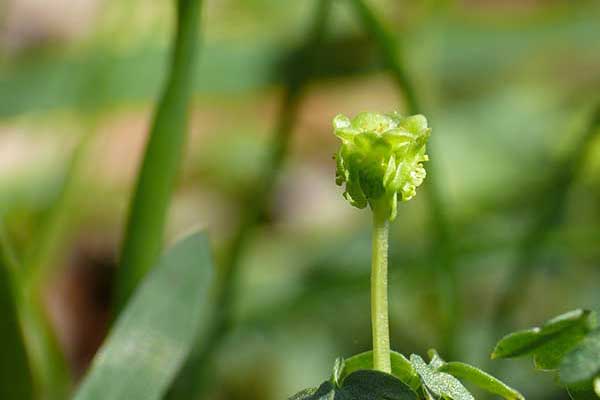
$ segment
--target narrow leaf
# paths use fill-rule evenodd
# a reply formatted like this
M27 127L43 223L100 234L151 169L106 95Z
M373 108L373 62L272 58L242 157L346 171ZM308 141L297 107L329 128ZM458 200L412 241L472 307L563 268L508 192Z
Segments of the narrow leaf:
M75 400L127 400L138 399L149 400L160 399L182 364L196 340L201 340L207 328L205 323L210 317L210 307L209 291L213 273L207 240L205 234L194 234L176 244L161 260L137 290L94 360L89 373L75 396Z
M448 373L457 378L466 380L491 393L496 394L508 400L524 400L523 395L496 378L477 368L468 364L460 362L446 362L437 371Z
M36 396L42 397L46 400L62 400L68 397L70 392L70 377L65 358L50 323L39 292L25 284L23 265L19 263L4 232L0 228L0 254L1 262L0 268L9 267L5 269L7 282L11 283L12 299L16 307L19 325L23 332L23 337L28 358L32 381L35 388ZM11 318L9 313L6 318L7 325L6 329L11 330ZM18 351L18 345L14 350ZM10 358L6 359L10 363Z
M166 86L157 108L131 204L121 257L121 264L118 272L116 292L116 308L121 308L151 267L154 266L162 250L164 229L169 203L182 156L182 151L186 135L186 125L188 114L188 108L198 50L199 17L202 0L177 0L177 30L175 38L170 72Z
M10 286L11 279L7 263L5 257L0 257L0 314L2 321L0 332L0 399L7 400L27 400L33 398L32 389L33 385L31 372L29 366L23 337L17 314L17 306L11 285ZM0 250L3 256L5 252Z

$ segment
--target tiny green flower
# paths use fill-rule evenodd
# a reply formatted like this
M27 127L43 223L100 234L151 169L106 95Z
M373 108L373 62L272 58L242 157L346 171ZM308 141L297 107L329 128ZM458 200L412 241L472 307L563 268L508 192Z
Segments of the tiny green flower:
M335 157L336 163L336 183L340 186L345 183L344 197L354 206L362 209L369 205L377 216L391 221L395 218L398 200L407 201L415 196L417 187L421 185L426 175L422 162L427 161L426 144L431 131L424 116L418 115L403 117L398 113L383 114L364 112L351 119L343 115L337 115L333 121L334 134L343 142Z

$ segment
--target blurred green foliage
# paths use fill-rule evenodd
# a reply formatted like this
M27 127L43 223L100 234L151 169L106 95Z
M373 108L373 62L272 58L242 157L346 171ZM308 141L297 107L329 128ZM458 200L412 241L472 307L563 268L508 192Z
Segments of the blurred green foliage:
M335 141L330 136L329 120L339 112L351 114L365 110L424 108L435 134L431 137L432 180L424 183L429 201L409 203L400 213L391 235L390 269L392 341L402 353L423 352L431 345L456 359L483 366L494 342L509 332L574 307L598 308L600 212L600 145L597 126L591 123L600 85L600 8L597 2L364 1L386 30L369 30L355 7L359 2L336 0L316 55L307 56L307 33L314 22L314 2L247 1L205 2L202 52L194 71L189 135L164 232L167 243L193 227L208 226L218 266L227 265L240 234L243 238L227 326L213 347L203 399L280 399L327 376L333 359L369 350L368 286L369 244L366 216L348 209L333 185ZM50 245L37 264L45 267L31 304L43 303L75 376L85 372L74 367L78 341L91 342L89 337L75 335L72 327L102 320L106 308L69 312L69 308L97 295L62 286L73 270L85 270L98 257L114 261L119 248L140 151L135 138L148 130L146 121L166 77L173 20L172 4L109 0L98 7L82 33L56 37L44 31L12 46L8 26L20 22L12 11L3 15L0 42L0 210L20 260L33 247ZM491 362L485 367L531 399L566 399L568 394L511 360ZM71 168L73 143L83 142L91 131L93 135L77 168ZM16 326L7 317L1 346L18 352L8 335ZM65 207L67 218L58 218L57 231L46 227L57 207ZM44 27L35 14L22 27ZM38 242L42 231L59 232ZM47 13L68 14L59 5ZM63 203L65 189L74 196ZM76 180L64 178L76 169Z

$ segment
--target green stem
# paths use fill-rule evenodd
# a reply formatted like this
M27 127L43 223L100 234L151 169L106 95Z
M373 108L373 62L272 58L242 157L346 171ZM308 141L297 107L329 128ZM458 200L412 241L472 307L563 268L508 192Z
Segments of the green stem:
M441 197L441 190L437 177L438 166L435 161L435 144L429 142L429 153L432 159L428 163L428 174L424 193L429 203L428 212L429 227L432 239L430 245L431 263L435 269L438 291L438 310L443 311L441 331L443 338L443 350L446 355L451 356L454 352L456 329L459 323L461 311L459 305L459 284L456 272L455 247L445 205ZM384 61L404 100L406 113L410 115L424 112L424 108L420 102L414 83L405 67L406 63L403 57L403 50L397 38L365 0L352 0L352 4L364 28L377 44Z
M374 369L388 373L391 373L390 349L389 328L388 301L388 247L389 223L386 219L378 218L376 213L373 214L373 222L372 259L371 282L371 310L373 345L373 361Z

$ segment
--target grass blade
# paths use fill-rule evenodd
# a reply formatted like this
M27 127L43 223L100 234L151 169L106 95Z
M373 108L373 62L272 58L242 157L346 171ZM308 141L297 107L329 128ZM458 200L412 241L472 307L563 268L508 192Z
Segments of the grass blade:
M67 363L53 330L43 305L39 290L34 290L27 285L23 269L12 250L4 231L0 231L1 262L6 268L7 278L6 282L10 283L20 325L23 331L25 346L31 369L31 374L36 396L41 397L46 400L62 400L68 397L71 387L71 378Z
M56 263L58 256L64 248L68 239L73 219L72 214L73 208L77 206L78 191L81 187L81 171L91 142L94 135L90 134L84 134L74 151L66 169L66 173L61 184L60 193L54 201L47 216L42 222L41 227L34 240L30 243L24 260L23 283L27 290L35 290L39 288L50 273L52 268Z
M0 314L2 318L2 329L0 329L0 342L2 347L0 361L0 398L8 400L27 400L33 398L33 380L28 361L24 340L18 318L16 296L12 287L13 275L10 269L14 267L4 239L4 232L0 232L1 255L0 260Z
M178 242L162 259L142 283L120 316L106 341L95 358L89 373L75 396L75 400L126 400L137 399L152 400L161 398L184 361L195 341L207 327L212 308L209 291L212 283L213 270L207 238L204 234L195 234Z
M179 166L186 135L186 123L188 112L188 105L193 84L193 76L198 50L198 37L201 0L177 0L177 28L168 82L158 105L132 201L121 257L121 263L118 273L115 303L117 310L123 306L138 284L157 260L163 246L163 234L169 203Z

